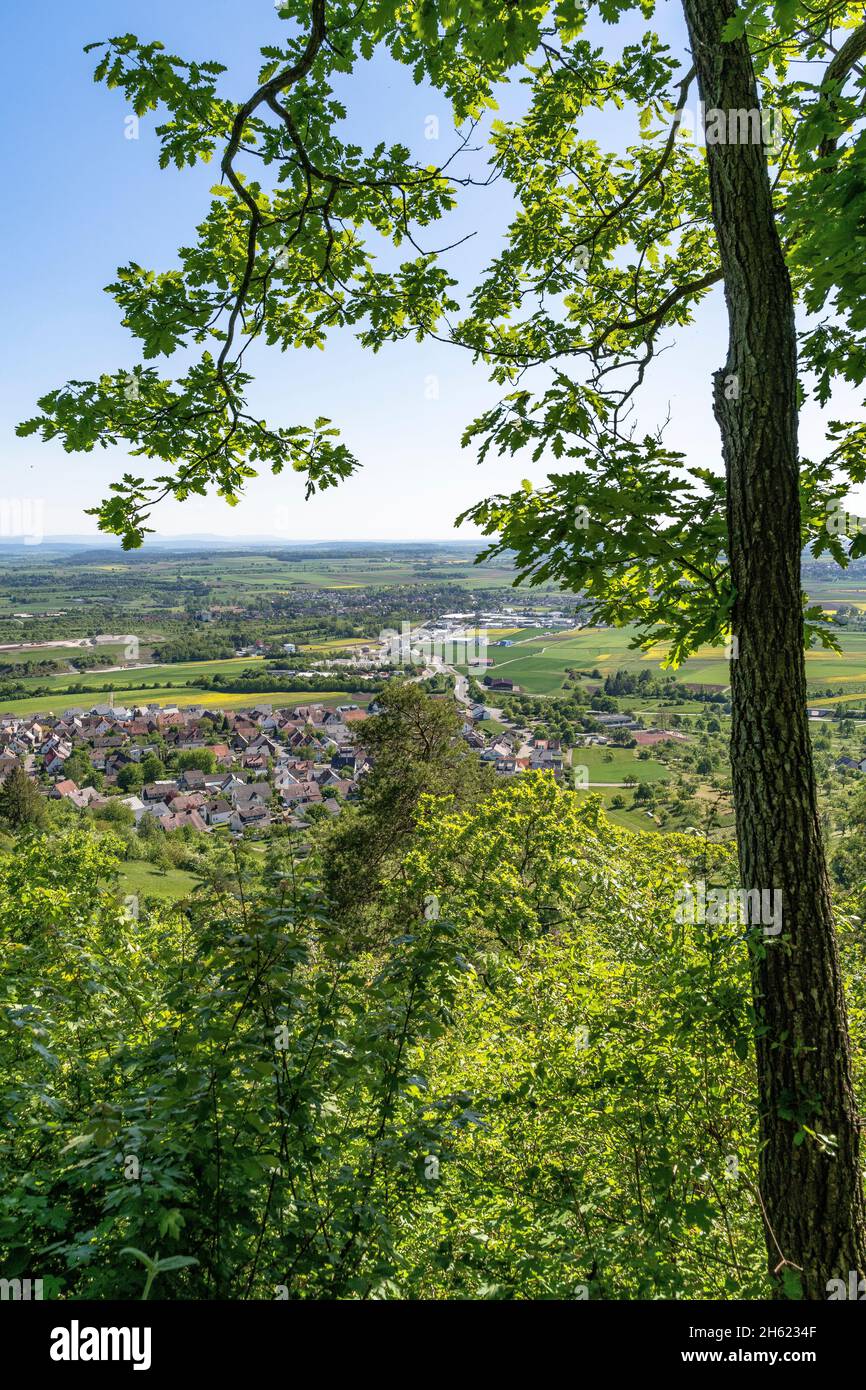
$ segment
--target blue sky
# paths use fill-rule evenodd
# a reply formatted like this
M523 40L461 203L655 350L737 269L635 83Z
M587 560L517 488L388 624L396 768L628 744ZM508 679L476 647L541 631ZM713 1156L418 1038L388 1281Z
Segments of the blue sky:
M123 94L92 83L93 56L81 53L84 43L131 30L186 57L215 58L228 66L222 91L243 99L254 88L260 44L277 41L284 29L269 0L45 0L6 10L1 60L9 139L4 183L7 195L0 233L6 270L4 358L0 382L0 491L5 496L42 498L47 534L95 534L95 520L84 515L125 467L121 450L66 455L60 446L13 436L16 422L33 413L37 396L69 379L133 366L140 358L111 298L102 292L118 265L133 259L154 269L168 269L205 210L217 165L181 172L157 168L152 115L141 122L138 140L126 139L128 108ZM462 428L498 394L464 353L436 343L394 345L372 357L347 334L334 339L323 354L256 349L254 406L275 423L301 423L320 413L331 417L365 466L342 487L305 503L301 478L263 476L250 485L240 505L230 510L218 498L161 504L153 523L160 534L281 534L287 539L472 538L471 528L452 529L459 511L489 493L510 489L525 476L542 483L546 468L524 460L493 459L478 468L473 452L459 447ZM716 291L680 343L659 359L645 394L641 421L651 426L671 413L668 443L687 450L692 461L713 468L720 463L718 437L710 408L710 374L724 360L726 331L721 295ZM342 89L357 142L401 139L428 161L452 148L446 104L388 61L378 60ZM443 233L431 229L422 244L433 245L477 233L449 262L468 284L499 244L510 207L507 187L461 191L461 206ZM804 450L819 448L820 426L804 420ZM425 120L440 117L440 142L424 141ZM678 24L678 5L664 10Z

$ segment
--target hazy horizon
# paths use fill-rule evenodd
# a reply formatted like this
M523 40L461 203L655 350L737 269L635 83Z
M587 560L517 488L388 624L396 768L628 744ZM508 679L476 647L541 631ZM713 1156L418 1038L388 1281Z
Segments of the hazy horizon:
M281 537L273 533L192 532L156 533L147 537L141 549L123 552L132 555L145 553L149 545L165 543L220 541L235 544L255 542L285 547L320 545L351 546L447 545L452 547L479 550L484 537L443 536L439 537L423 536L380 537L354 536ZM121 549L120 538L99 531L92 533L46 533L37 540L0 536L0 546L37 551L44 544L62 544L103 545L107 547Z

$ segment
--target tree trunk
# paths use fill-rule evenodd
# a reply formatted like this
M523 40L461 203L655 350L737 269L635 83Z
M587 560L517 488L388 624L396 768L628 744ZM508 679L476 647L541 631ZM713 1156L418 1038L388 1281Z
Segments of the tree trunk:
M734 585L731 760L741 882L745 889L781 890L781 933L751 930L760 1123L760 1188L771 1278L778 1294L786 1264L807 1299L827 1299L827 1282L866 1267L866 1226L859 1166L859 1126L853 1091L847 1022L819 818L807 718L800 575L801 539L798 485L796 337L792 291L774 217L766 154L751 122L736 123L727 120L728 143L706 143L713 213L720 251L730 329L728 361L715 377L714 406L721 432L727 479L728 551ZM735 9L735 0L683 0L702 101L724 113L758 110L757 89L747 39L722 42L722 28Z

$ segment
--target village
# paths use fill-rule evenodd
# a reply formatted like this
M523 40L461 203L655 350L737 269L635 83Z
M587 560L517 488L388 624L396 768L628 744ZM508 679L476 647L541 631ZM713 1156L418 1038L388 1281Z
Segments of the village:
M265 831L274 823L301 829L312 817L339 815L341 804L355 797L369 764L363 745L363 722L379 709L374 699L369 706L306 704L278 710L267 703L240 710L146 706L131 708L102 704L57 715L0 715L0 780L20 768L49 800L62 800L80 809L97 812L116 801L130 809L137 827L148 816L166 833L187 827L203 833L225 825L236 834ZM474 722L486 712L483 706L463 710L463 738L503 776L533 769L563 773L563 749L556 739L488 735ZM163 770L150 781L148 774L156 767Z
M699 803L676 803L680 774L711 778L722 754L714 745L708 760L693 742L697 730L671 710L646 709L646 697L610 695L599 670L564 669L565 689L546 700L530 694L508 671L524 677L568 618L560 611L546 612L543 628L527 627L541 615L511 608L470 613L449 611L343 648L301 652L293 641L282 641L278 658L273 644L255 636L242 654L260 662L264 686L286 682L286 695L249 693L242 704L227 692L202 693L200 702L156 700L124 701L111 690L72 707L28 713L0 710L0 784L17 768L49 803L63 803L89 819L122 818L142 836L180 831L262 839L275 830L303 831L319 820L335 818L358 797L372 762L364 743L364 722L379 712L382 687L395 678L419 683L434 699L451 702L459 713L461 739L502 779L540 770L579 792L599 791L609 814L629 828L664 825L674 810L685 829L702 813ZM844 743L831 748L833 774L856 778L866 770L863 753ZM832 729L832 709L810 708L810 722ZM712 705L705 705L704 739L713 737ZM670 759L675 748L685 750L686 762ZM620 691L626 674L606 684ZM636 786L634 805L623 794ZM317 698L316 691L345 691Z
M133 812L136 825L149 816L167 833L188 827L203 832L226 825L235 833L265 829L275 821L302 826L307 807L320 806L326 814L337 814L339 803L355 793L366 764L363 750L350 740L352 726L367 717L367 712L352 704L331 711L321 705L302 705L282 712L266 706L227 712L197 706L120 708L109 704L53 716L0 716L0 779L19 766L50 799L62 799L81 809L98 811L116 798ZM169 762L177 768L145 781L149 769ZM95 776L70 777L68 768L89 765Z

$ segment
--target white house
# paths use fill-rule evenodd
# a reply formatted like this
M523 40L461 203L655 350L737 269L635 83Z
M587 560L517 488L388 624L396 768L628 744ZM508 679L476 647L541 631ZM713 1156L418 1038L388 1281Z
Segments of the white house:
M121 804L128 806L133 811L135 819L135 824L138 825L143 815L146 814L148 809L143 801L136 795L121 798Z

